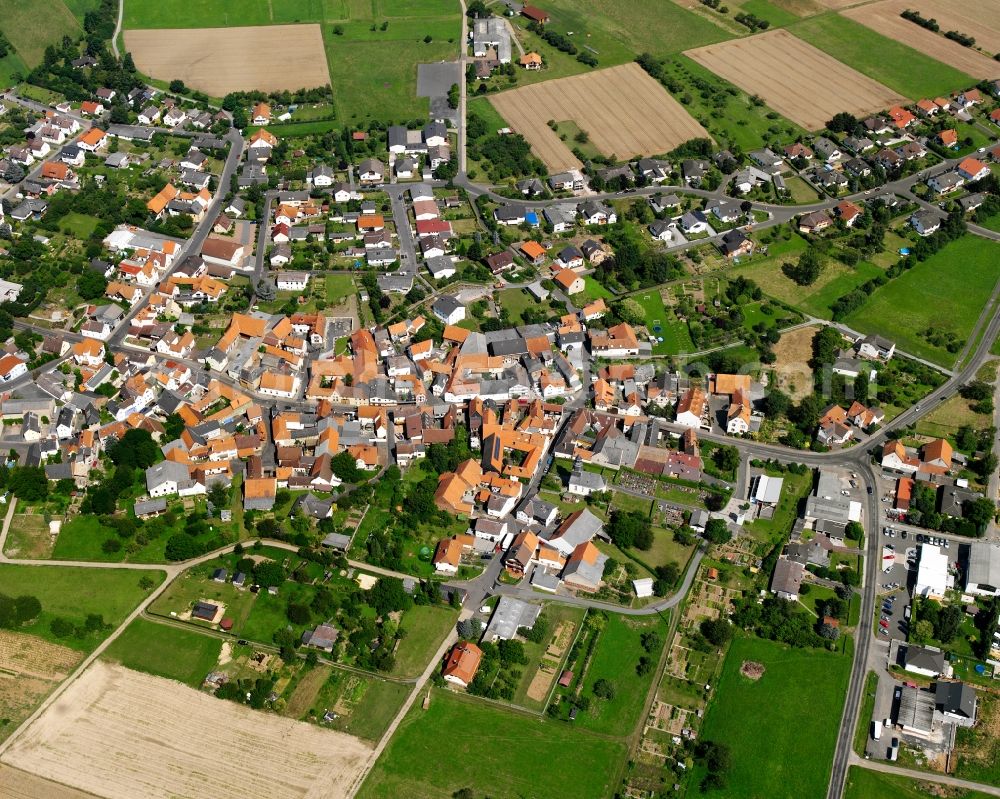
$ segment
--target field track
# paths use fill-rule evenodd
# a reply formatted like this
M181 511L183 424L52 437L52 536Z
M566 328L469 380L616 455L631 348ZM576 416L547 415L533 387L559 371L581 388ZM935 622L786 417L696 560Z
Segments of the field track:
M774 30L766 33L691 50L684 54L751 94L760 96L771 108L807 129L818 130L837 113L844 111L860 116L907 100L880 83L860 73L784 30Z
M535 153L552 172L581 166L571 151L572 142L564 142L546 125L549 120L574 122L589 135L590 142L605 155L616 155L619 159L665 153L687 140L708 135L699 123L657 82L633 62L576 76L548 81L501 93L489 99L515 131L525 136Z
M370 745L348 735L264 713L211 696L178 683L96 661L16 740L4 756L4 762L32 774L110 799L171 799L178 796L242 799L248 795L276 799L334 799L345 796L371 750Z
M125 43L140 71L152 77L164 80L181 79L190 87L219 98L232 91L257 89L265 92L319 87L331 83L320 26L315 24L254 27L142 30L128 30L124 32Z

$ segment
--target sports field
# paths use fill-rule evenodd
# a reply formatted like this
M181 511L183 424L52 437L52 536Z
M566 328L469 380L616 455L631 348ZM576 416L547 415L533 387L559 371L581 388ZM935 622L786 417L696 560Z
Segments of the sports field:
M958 10L974 13L976 21L971 28L957 27L958 31L975 37L977 41L986 36L982 43L1000 40L1000 13L994 3L985 2L977 3L952 2L952 0L925 0L919 3L908 0L885 0L871 4L858 6L841 12L844 16L931 57L977 78L996 78L996 62L974 49L965 47L899 16L900 12L908 8L920 11L924 16L935 17L939 11L954 19L967 16ZM942 32L951 29L944 19L939 18ZM968 23L956 21L956 25L964 25ZM993 50L1000 49L999 43Z
M229 92L254 89L266 92L325 86L330 83L320 25L284 25L278 26L189 29L130 30L125 31L125 43L140 70L145 74L164 80L181 79L190 87L214 96L223 96Z
M876 333L895 340L899 349L948 367L955 362L957 355L930 343L924 335L928 328L953 334L963 342L967 340L1000 275L1000 244L968 235L950 244L936 254L877 290L869 301L844 321L851 327L866 333Z
M834 59L822 51L783 30L774 31L689 51L685 54L752 95L759 95L769 106L798 124L810 130L818 130L838 112L846 111L859 116L906 100L901 95ZM820 75L824 76L821 82L815 78Z
M496 707L481 700L457 696L447 691L432 691L427 711L417 702L402 723L358 793L359 799L397 799L401 797L450 797L465 787L487 786L491 799L514 799L543 796L547 799L600 799L610 795L618 785L626 754L624 744L561 723ZM556 753L564 753L581 767L556 766Z
M914 49L920 46L905 39L899 41L844 15L826 14L799 22L789 28L792 33L862 73L909 98L936 97L970 86L976 81L955 62L935 60L936 53L932 50ZM899 21L916 30L923 29L904 20ZM949 44L943 37L936 37Z
M851 664L851 657L820 650L792 648L764 639L739 637L733 641L724 663L722 675L715 687L699 738L727 744L732 754L732 767L728 774L727 799L798 799L825 795ZM740 667L745 660L764 664L765 672L757 682L740 675ZM808 713L804 709L802 691L808 689Z
M177 680L193 687L199 687L218 661L222 643L219 638L137 617L101 656L107 660L118 663L128 668L171 679Z
M593 145L605 155L616 155L619 159L665 153L687 140L708 134L663 87L636 64L632 63L529 86L502 93L490 99L514 130L525 136L537 156L553 171L579 167L580 163L569 148L547 124L548 120L571 120L587 132Z

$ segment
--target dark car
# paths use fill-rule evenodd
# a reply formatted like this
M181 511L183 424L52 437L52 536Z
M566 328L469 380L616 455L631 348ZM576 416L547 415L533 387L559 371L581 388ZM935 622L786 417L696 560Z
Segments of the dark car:
M873 489L871 486L867 486L867 492L869 495L873 494Z

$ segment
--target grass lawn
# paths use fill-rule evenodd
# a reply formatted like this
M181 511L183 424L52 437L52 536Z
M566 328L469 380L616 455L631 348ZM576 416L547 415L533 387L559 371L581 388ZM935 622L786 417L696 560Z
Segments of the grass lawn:
M571 150L575 148L579 149L584 155L586 159L600 158L603 155L592 142L588 141L584 142L577 141L576 138L581 132L585 132L574 120L563 120L556 123L556 132Z
M136 618L102 655L106 659L136 670L179 681L196 688L200 686L205 677L214 667L218 661L222 641L212 636L168 625Z
M915 99L942 95L976 84L975 79L908 46L884 36L861 24L831 12L790 25L788 30L819 49L908 98Z
M673 313L666 310L658 290L653 288L645 292L633 295L631 299L635 300L646 312L645 324L651 336L664 339L655 344L652 349L653 355L676 354L694 351L694 346L686 323L676 319Z
M851 663L850 657L813 649L795 649L770 641L754 638L738 638L731 644L699 737L727 744L732 752L732 768L728 774L727 799L776 799L824 796L826 790ZM767 670L757 682L752 681L740 675L740 667L745 660L762 663ZM802 696L790 686L809 687L809 712L803 712Z
M797 515L799 500L812 489L812 470L802 474L794 474L790 472L774 475L783 478L782 490L778 505L771 519L759 519L746 525L746 529L756 536L765 540L771 540L782 537L790 531Z
M224 615L233 620L233 634L242 636L250 626L248 618L253 608L256 595L247 590L238 589L228 582L220 583L213 581L208 573L199 571L188 571L179 576L150 607L150 612L167 617L173 614L179 616L190 611L195 603L202 600L225 605ZM190 625L206 627L210 626L206 621L190 620ZM291 583L287 583L280 587L283 592ZM270 642L269 636L259 640Z
M15 50L10 50L6 56L0 60L0 87L7 87L16 83L15 76L23 76L29 71Z
M540 701L528 696L528 691L546 652L551 644L557 640L556 631L562 626L567 641L572 643L587 611L583 608L553 602L544 606L541 616L548 622L549 634L543 642L522 641L529 664L523 667L521 680L515 692L513 702L517 705L534 709L540 711L544 709L545 700ZM564 662L570 648L568 644L558 662L551 657L544 658L545 662L552 666L556 672L549 687L550 693L559 673L559 667ZM565 633L572 629L572 635Z
M523 311L538 305L537 300L530 295L526 289L503 289L497 293L497 300L501 307L506 309L510 315L511 320L516 324L521 324Z
M916 433L928 436L953 439L961 426L968 425L978 429L983 429L992 424L992 414L978 414L972 411L969 401L956 394L937 406L932 412L923 417L917 422Z
M927 341L922 334L929 328L951 332L963 342L967 340L978 317L1000 276L1000 244L968 235L950 244L933 256L876 291L872 299L845 320L853 328L869 333L881 334L896 341L899 349L948 367L956 361L956 355Z
M106 625L117 626L148 593L139 583L145 577L150 578L155 585L163 581L164 573L159 571L142 571L64 566L35 566L0 564L0 584L3 592L11 596L35 595L42 605L42 612L36 620L20 630L81 651L90 651L105 636L104 631L78 638L60 639L51 632L50 625L54 617L63 617L78 625L83 623L88 614L101 614Z
M59 228L62 232L70 234L79 239L88 239L100 221L95 217L74 212L70 212L59 221Z
M867 262L861 262L853 269L831 258L827 259L820 275L812 285L801 287L783 273L782 266L787 262L795 262L798 248L787 254L774 255L774 244L767 258L742 264L733 273L754 280L766 294L822 319L831 319L831 306L837 299L881 272L879 268Z
M23 63L32 68L41 64L47 45L59 46L64 36L74 39L83 32L80 23L61 0L0 0L0 29L12 46Z
M325 292L326 300L330 306L339 305L356 291L352 275L329 274L324 277L325 285Z
M859 755L863 756L866 748L868 737L871 733L871 725L878 685L878 675L870 670L867 674L861 708L858 715L854 741L854 751Z
M432 692L429 709L423 710L420 702L415 703L358 793L360 799L426 799L446 797L465 787L487 788L492 799L517 799L528 796L544 796L548 799L598 799L610 795L618 783L626 755L625 746L561 723L501 709L485 703L439 690ZM573 762L584 767L572 768L553 767L553 758L555 752L570 753Z
M786 179L786 185L793 201L798 204L812 203L818 200L819 196L815 190L801 178L797 176L793 176Z
M427 20L393 23L389 29L407 33L407 38L365 41L345 36L331 35L331 28L324 28L324 41L332 86L341 121L375 119L385 122L402 122L418 117L426 117L430 101L416 96L417 64L452 59L456 56L458 44L448 42L444 35L450 30L450 37L458 39L459 29L456 4L456 18L447 22L447 27L429 24ZM430 43L424 43L423 39L432 26L435 39Z
M783 27L798 21L800 17L783 8L778 7L767 0L746 0L739 5L744 13L753 14L759 18L767 20L770 24L770 28Z
M998 714L1000 714L1000 700L994 695L979 691L979 720L975 728L958 728L956 735L956 744L957 764L954 771L955 777L996 786L1000 786L1000 742L995 733Z
M400 642L396 653L395 666L392 672L393 676L408 678L417 677L422 673L451 628L457 622L457 615L452 609L429 606L414 606L403 614L400 626L407 634Z
M667 627L665 620L659 616L647 617L627 617L610 613L605 628L601 633L592 659L585 675L583 693L591 698L590 708L578 715L575 724L602 734L625 736L633 731L644 709L644 699L652 678L652 673L640 677L636 672L636 665L640 657L647 654L640 644L641 633L656 631L664 638ZM603 678L611 681L615 687L614 697L609 700L599 699L593 695L594 682ZM654 661L658 659L660 652L648 654Z
M844 799L925 799L933 794L930 784L900 776L871 771L859 766L851 766L848 771L844 795ZM990 795L977 791L968 791L961 789L951 788L946 795L951 799L986 799Z

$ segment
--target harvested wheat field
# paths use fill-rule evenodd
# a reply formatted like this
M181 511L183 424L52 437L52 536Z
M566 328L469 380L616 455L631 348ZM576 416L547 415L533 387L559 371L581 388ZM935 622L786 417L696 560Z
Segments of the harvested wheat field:
M759 95L771 108L807 129L818 130L838 112L846 111L858 116L908 101L887 87L858 72L784 30L778 30L690 50L684 53L704 66L752 95Z
M348 795L372 748L354 737L258 711L211 696L178 683L97 661L20 736L3 756L4 762L26 772L109 799L173 799L177 797L228 799L257 796L279 799L300 797L332 799Z
M232 91L257 90L265 92L319 87L329 84L330 80L320 26L315 24L273 26L187 29L129 30L124 33L126 46L140 71L155 78L166 80L181 79L190 87L219 98Z
M552 172L582 166L571 150L572 143L565 143L546 125L549 120L574 122L589 135L590 142L605 155L615 155L620 159L665 153L689 139L708 136L707 132L666 90L634 62L580 75L548 81L501 93L489 99L512 128L527 139L535 153Z
M12 767L0 765L0 798L5 799L93 799L94 795L52 782Z
M866 26L885 36L894 39L954 68L980 79L996 78L998 73L998 64L987 56L973 49L961 45L899 16L901 12L909 8L928 18L936 18L942 31L955 30L975 37L977 44L992 52L1000 52L1000 5L986 2L970 3L965 0L885 0L841 11L842 15Z

